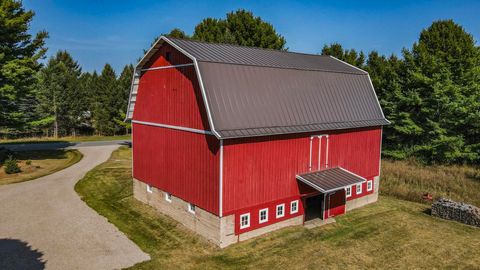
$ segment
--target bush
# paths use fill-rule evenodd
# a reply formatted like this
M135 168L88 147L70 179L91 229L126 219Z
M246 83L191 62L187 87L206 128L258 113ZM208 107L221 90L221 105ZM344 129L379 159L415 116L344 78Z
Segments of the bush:
M32 163L32 161L31 160L27 160L26 163L26 165L31 165Z
M17 160L12 157L14 156L9 156L9 157L4 163L4 169L5 173L10 174L17 173L21 172L21 171L18 165L18 161Z

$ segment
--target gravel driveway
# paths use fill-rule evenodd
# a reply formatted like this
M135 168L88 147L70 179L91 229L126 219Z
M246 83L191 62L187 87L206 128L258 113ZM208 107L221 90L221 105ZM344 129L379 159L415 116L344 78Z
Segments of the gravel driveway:
M53 269L117 269L127 267L149 259L149 255L143 252L131 241L113 225L86 205L79 197L74 190L75 183L97 165L107 160L112 152L118 145L79 147L84 156L82 160L69 168L35 180L15 184L0 186L0 269Z

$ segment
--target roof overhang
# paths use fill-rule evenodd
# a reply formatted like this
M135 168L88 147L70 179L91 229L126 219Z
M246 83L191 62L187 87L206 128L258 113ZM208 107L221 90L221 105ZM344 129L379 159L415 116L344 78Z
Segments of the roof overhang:
M350 186L357 184L363 183L367 181L365 178L358 175L343 168L339 167L335 167L319 171L317 171L299 175L296 176L297 180L323 193L327 193L343 189Z

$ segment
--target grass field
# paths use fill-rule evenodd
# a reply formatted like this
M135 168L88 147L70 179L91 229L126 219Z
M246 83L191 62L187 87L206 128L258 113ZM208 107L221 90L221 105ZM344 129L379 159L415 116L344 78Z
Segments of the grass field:
M477 269L480 264L480 229L453 222L435 218L429 215L427 205L398 199L382 195L378 203L364 207L337 218L337 223L309 230L299 226L284 229L222 249L218 249L184 228L172 219L158 213L154 209L135 200L132 196L130 149L122 148L112 154L110 159L87 174L76 186L76 190L87 204L104 216L151 256L152 260L136 265L131 269L316 269L323 268L332 269L355 268L359 269L372 268L382 269L395 268L411 269L458 268Z
M74 164L81 160L82 154L76 150L39 150L35 151L20 151L15 153L15 157L19 162L19 166L22 171L20 173L12 174L5 174L3 166L0 166L0 185L8 184L26 181L35 179L55 172L61 170ZM30 165L25 164L27 160L31 161Z
M51 137L36 137L17 139L10 140L6 139L0 139L0 146L3 144L15 144L34 143L38 143L61 142L74 142L97 141L121 140L130 140L132 135L123 135L121 136L87 136L65 137L61 137L57 138Z
M423 202L422 195L427 192L433 195L434 199L440 197L446 197L480 206L480 168L468 166L424 166L411 161L394 161L382 160L382 167L381 186L380 188L381 194L392 196L398 198L412 201Z

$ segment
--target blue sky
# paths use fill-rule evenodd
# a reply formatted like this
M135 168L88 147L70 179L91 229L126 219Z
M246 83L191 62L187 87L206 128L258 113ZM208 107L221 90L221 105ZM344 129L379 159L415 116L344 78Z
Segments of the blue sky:
M277 31L286 38L288 48L292 51L311 53L319 53L324 44L339 42L345 47L366 51L376 50L384 54L399 53L403 47L410 47L418 38L419 32L434 20L451 18L461 25L477 39L480 37L480 1L307 1L195 1L181 0L174 1L118 0L114 1L68 0L59 1L49 0L24 0L25 8L34 10L36 14L32 23L32 32L44 29L49 32L50 37L47 41L48 55L54 54L58 50L67 49L86 71L101 70L104 64L109 62L119 73L125 64L134 63L150 45L154 37L177 27L191 34L195 25L206 17L223 18L227 12L241 8L253 11L256 15L273 24Z

